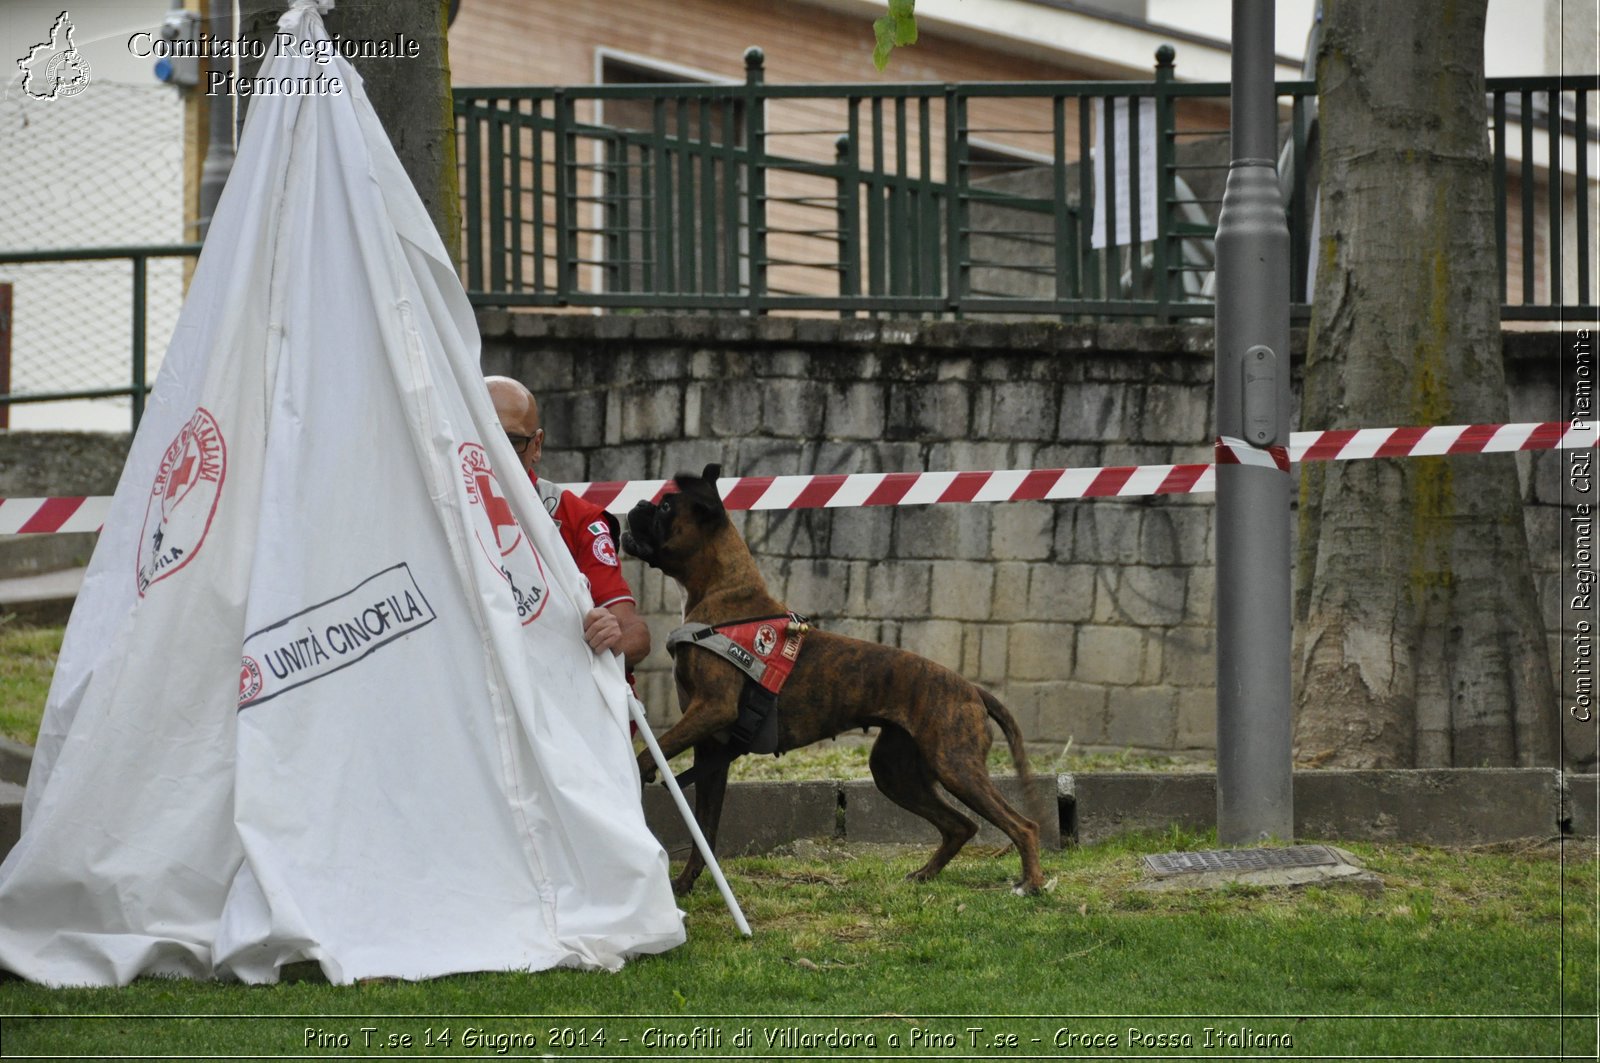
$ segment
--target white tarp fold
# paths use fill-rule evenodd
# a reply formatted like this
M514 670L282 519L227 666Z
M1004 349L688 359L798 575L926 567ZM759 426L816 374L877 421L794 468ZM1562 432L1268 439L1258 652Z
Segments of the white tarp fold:
M663 853L643 823L619 660L590 653L580 633L589 593L498 426L479 373L477 326L442 245L347 62L303 46L269 60L262 77L337 79L341 94L256 96L235 164L67 632L26 793L23 838L0 869L0 967L49 984L121 984L148 972L272 982L283 964L316 959L333 981L574 965L614 968L631 954L662 951L684 940ZM327 39L318 13L298 4L279 25L301 43Z

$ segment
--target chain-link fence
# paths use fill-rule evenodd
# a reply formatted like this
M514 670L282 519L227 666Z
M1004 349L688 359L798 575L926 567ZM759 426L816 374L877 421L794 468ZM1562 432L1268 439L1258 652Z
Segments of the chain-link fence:
M96 78L75 96L41 100L29 97L14 78L0 94L0 188L6 189L7 209L0 212L0 249L17 251L183 243L196 237L183 209L184 106L171 87L121 84ZM11 284L13 311L9 391L18 396L130 387L130 341L135 325L133 261L126 259L0 265L0 285ZM167 257L149 260L144 324L149 376L153 380L181 307L187 259ZM129 397L68 402L20 403L10 406L9 426L125 430L131 425Z

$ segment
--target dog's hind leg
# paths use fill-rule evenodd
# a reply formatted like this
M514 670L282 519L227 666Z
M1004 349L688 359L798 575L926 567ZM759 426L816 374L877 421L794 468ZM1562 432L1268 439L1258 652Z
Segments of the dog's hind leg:
M710 742L697 745L694 752L694 761L697 772L694 782L695 796L695 817L710 849L714 852L731 760L720 743ZM698 847L692 847L685 865L673 883L674 894L682 896L689 893L705 866L705 860Z
M962 751L940 751L944 754L932 765L937 779L949 792L998 828L1011 839L1021 857L1022 877L1015 890L1022 894L1038 893L1044 883L1039 856L1039 830L1037 824L1016 811L997 790L988 774L984 757L970 750Z
M927 881L939 873L977 831L976 824L942 799L935 789L933 775L916 744L906 731L891 725L884 725L871 751L869 765L878 789L897 804L931 822L940 832L942 842L925 865L907 876L914 881Z

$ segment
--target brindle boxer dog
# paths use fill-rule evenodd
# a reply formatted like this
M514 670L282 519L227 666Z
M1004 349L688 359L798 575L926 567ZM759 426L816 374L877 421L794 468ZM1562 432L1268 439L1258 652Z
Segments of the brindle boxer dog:
M813 629L808 633L777 704L778 754L857 728L880 728L869 759L877 787L895 803L929 820L943 838L930 860L908 877L921 882L935 876L978 830L974 822L940 797L935 781L1006 834L1020 854L1022 876L1015 891L1035 894L1042 886L1037 824L1016 811L994 787L987 770L991 719L1001 727L1025 784L1030 775L1019 729L1007 709L990 694L947 668L906 651ZM621 540L625 550L678 581L685 593L685 623L715 624L783 614L786 608L770 595L747 547L729 520L715 485L721 467L709 464L701 476L684 473L674 478L678 489L655 504L643 500L630 511ZM696 816L710 845L714 845L731 759L723 743L736 718L745 675L727 659L697 646L681 646L674 657L682 718L658 739L668 759L692 746L695 760ZM689 892L705 863L696 849L673 885L678 895ZM638 757L642 776L649 782L656 769L647 751Z

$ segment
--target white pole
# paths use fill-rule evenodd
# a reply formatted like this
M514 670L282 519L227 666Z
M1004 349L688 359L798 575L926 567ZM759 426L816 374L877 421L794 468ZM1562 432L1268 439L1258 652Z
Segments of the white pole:
M669 766L646 720L642 704L632 695L627 698L630 713L691 835L695 845L703 858L739 931L746 937L752 937L752 932Z

